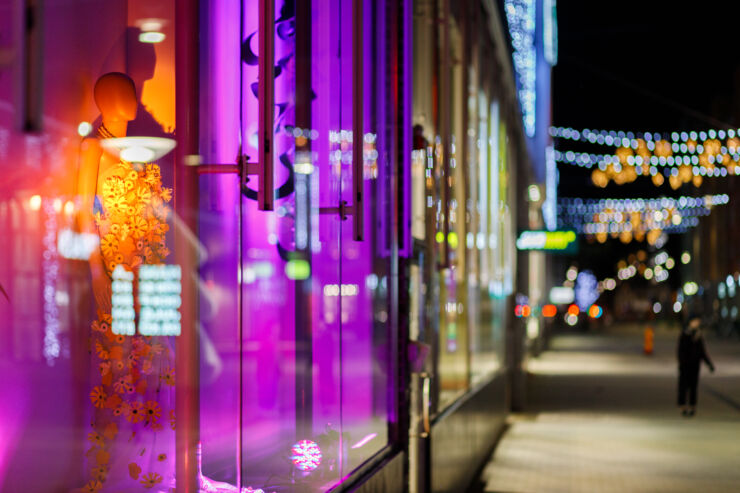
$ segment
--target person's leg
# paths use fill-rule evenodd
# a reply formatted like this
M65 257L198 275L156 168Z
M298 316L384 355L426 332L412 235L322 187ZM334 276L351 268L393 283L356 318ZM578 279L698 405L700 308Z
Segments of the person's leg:
M686 403L686 395L688 390L686 374L686 371L682 370L679 370L678 389L678 405L681 409L683 415L687 414L688 410Z
M693 415L695 413L695 409L697 401L698 374L698 370L689 374L689 379L688 383L689 387L689 415Z

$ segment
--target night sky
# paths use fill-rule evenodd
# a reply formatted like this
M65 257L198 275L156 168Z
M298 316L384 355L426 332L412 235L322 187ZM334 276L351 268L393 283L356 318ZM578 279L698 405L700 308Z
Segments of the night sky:
M620 0L616 2L559 0L558 4L559 58L553 73L553 125L583 129L662 132L718 129L740 126L740 96L732 90L740 85L740 2L714 1L689 2ZM605 189L595 188L590 179L591 170L561 163L559 195L565 197L636 197L701 195L708 192L706 183L700 190L688 184L675 191L666 183L656 188L647 177L640 177L633 183L619 186L612 183ZM609 239L605 245L582 241L578 264L592 269L600 276L613 275L615 261L648 245L634 242L624 245L615 239ZM557 149L599 153L612 152L614 148L556 140ZM680 250L681 238L672 234L667 246L669 250Z
M664 132L736 127L740 121L740 97L733 95L733 87L740 85L740 2L714 1L688 2L622 0L615 2L562 0L558 2L559 58L553 74L553 124L559 126L611 130ZM590 173L561 163L561 196L623 196L678 195L666 184L657 189L645 178L638 178L637 183L619 186L612 184L605 190L590 186ZM585 148L575 149L576 143L565 141L560 149L589 151ZM588 152L604 152L608 148L600 147ZM688 187L683 187L678 194L686 194Z

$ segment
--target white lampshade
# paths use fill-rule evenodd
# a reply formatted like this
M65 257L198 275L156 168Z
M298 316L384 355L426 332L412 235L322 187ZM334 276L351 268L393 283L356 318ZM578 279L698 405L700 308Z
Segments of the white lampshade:
M174 139L154 137L143 137L130 137L103 139L100 141L103 148L108 152L118 157L123 160L134 163L147 163L155 161L167 154L177 145Z

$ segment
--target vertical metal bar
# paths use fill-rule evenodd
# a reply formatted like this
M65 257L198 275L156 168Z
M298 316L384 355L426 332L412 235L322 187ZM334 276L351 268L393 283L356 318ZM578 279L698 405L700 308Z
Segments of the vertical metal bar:
M198 473L197 452L199 440L199 371L197 321L197 280L194 270L197 265L197 252L184 237L186 228L193 232L197 231L198 182L196 168L185 164L186 156L199 154L199 111L199 46L197 33L199 32L199 0L182 0L176 4L176 114L177 142L175 168L175 211L184 223L184 228L175 228L175 260L182 270L182 333L176 340L176 397L175 410L177 422L176 429L176 490L181 493L198 493Z
M444 239L442 243L442 261L438 264L441 269L450 267L450 249L449 245L450 223L450 163L451 149L450 72L452 68L450 58L450 20L451 14L449 0L441 0L441 9L437 12L441 19L441 42L438 48L440 52L439 97L438 130L441 138L442 150L442 167L443 182L441 187L443 220L443 227Z
M19 63L16 70L16 98L18 105L17 124L21 131L28 132L36 132L41 130L42 122L43 87L43 12L44 4L43 0L19 0L15 2L16 8L15 16L18 29L15 38L15 45L18 50Z
M258 197L258 209L265 211L271 211L274 207L273 174L273 146L274 108L274 78L273 74L274 62L274 0L260 0L259 7L259 74L258 89L259 111L259 161L260 167Z
M364 233L364 96L364 75L363 68L364 64L363 21L363 0L353 0L353 120L353 175L352 179L353 207L353 240L358 241L363 241Z
M295 324L295 371L296 441L310 435L313 424L313 379L312 364L313 358L312 335L312 287L313 279L295 280L296 317ZM296 126L306 131L312 128L311 96L312 92L312 0L300 0L296 5L296 35L295 39L296 65ZM297 173L295 177L296 183L296 217L304 216L306 237L303 248L296 248L308 262L312 262L311 248L312 240L311 215L311 175ZM304 138L296 146L296 157L313 162L310 138ZM302 188L303 194L297 193Z

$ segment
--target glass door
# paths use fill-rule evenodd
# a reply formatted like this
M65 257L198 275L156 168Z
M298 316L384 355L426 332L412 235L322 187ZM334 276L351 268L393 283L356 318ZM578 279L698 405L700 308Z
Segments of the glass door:
M213 4L207 11L207 45L201 54L205 61L203 107L208 109L201 134L202 159L200 233L207 257L199 268L203 286L201 301L201 481L226 491L247 487L269 491L326 491L389 444L389 372L390 359L388 297L390 246L386 229L388 209L371 204L388 205L389 156L380 154L383 143L372 109L378 77L369 69L374 55L373 7L370 2L329 0L308 3L274 2L273 51L274 120L271 131L273 210L264 210L260 195L261 179L249 176L249 181L206 164L233 165L235 155L252 162L261 157L260 117L264 107L260 63L267 54L260 38L259 12L269 1L245 0L239 4ZM232 21L241 12L241 24Z

